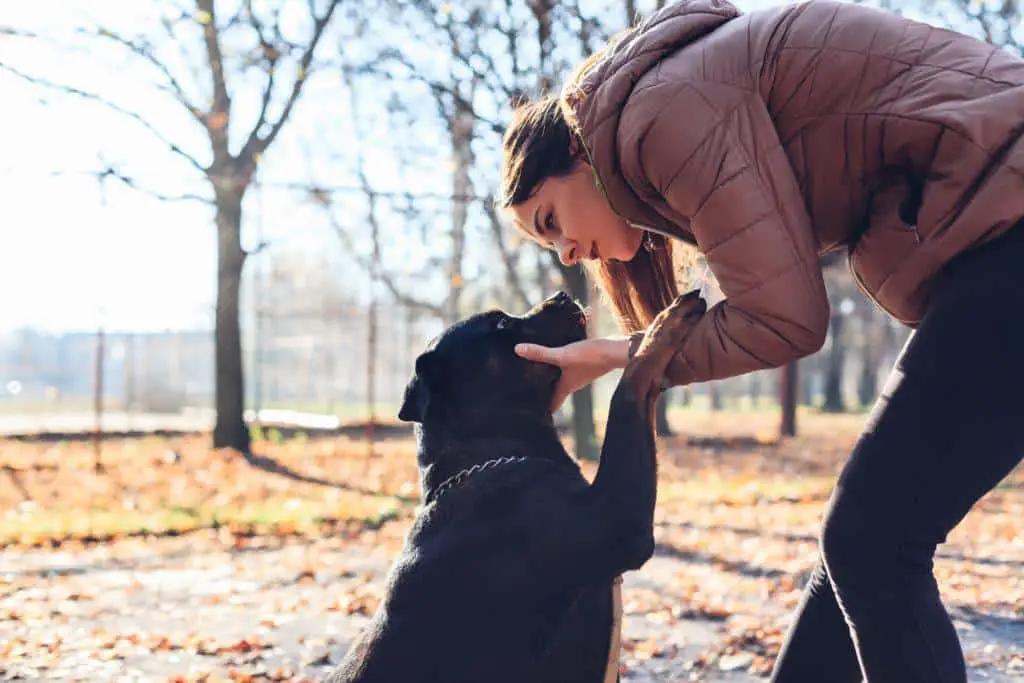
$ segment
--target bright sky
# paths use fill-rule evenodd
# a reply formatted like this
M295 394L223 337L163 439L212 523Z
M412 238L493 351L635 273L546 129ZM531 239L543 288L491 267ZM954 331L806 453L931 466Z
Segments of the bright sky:
M159 328L195 325L207 317L214 269L213 234L208 211L200 204L171 206L110 182L105 204L95 180L81 172L99 167L100 159L123 160L134 147L140 160L157 167L156 178L167 178L172 189L188 168L179 162L170 163L169 155L134 124L130 124L95 105L43 92L0 70L0 92L4 92L3 125L0 129L0 207L0 233L4 247L0 254L0 291L6 292L0 305L0 330L23 326L82 329L95 327L101 311L113 326ZM97 60L59 54L51 48L36 49L30 41L0 38L0 59L65 83L102 85L104 91L119 95L132 85L112 72L96 72ZM106 0L101 4L84 0L49 0L35 3L2 3L0 23L47 32L64 32L86 20L85 5L103 6L104 19L132 22L131 9L153 8L153 4L129 0ZM53 177L51 171L62 169L70 175Z
M0 290L6 293L0 306L0 332L28 325L45 329L93 329L100 320L112 328L151 329L210 326L214 296L215 246L212 209L198 202L163 202L110 180L102 194L95 177L86 173L112 161L146 186L167 194L206 191L198 171L172 153L141 126L96 104L75 97L47 92L0 70L0 87L5 105L0 137L0 238L5 248L0 253ZM144 115L172 140L191 142L188 151L205 164L208 145L186 113L150 87L155 72L131 67L117 48L83 55L20 39L0 38L0 60L31 74L99 93ZM172 3L135 0L52 0L34 3L2 3L0 24L60 37L81 26L104 26L128 36L153 25L152 15L168 9ZM277 249L298 249L326 241L337 249L337 241L318 223L314 209L289 200L288 193L266 191L263 197L262 231ZM307 173L296 141L313 138L324 121L305 115L303 102L269 155L263 171L269 178L286 165L291 179L301 180ZM253 209L243 227L243 244L257 243L257 212ZM235 109L253 117L257 104L236 96ZM338 116L338 106L316 106L317 116ZM255 209L259 198L250 191L247 208ZM308 86L309 99L316 98L314 78Z
M196 171L173 155L140 126L102 108L71 97L49 93L0 71L0 90L4 101L0 141L0 291L0 333L24 326L53 330L94 328L99 321L118 329L157 329L208 326L212 318L215 260L212 210L199 203L165 203L110 181L104 197L94 178L84 173L106 162L127 162L123 170L165 193L204 190ZM189 141L203 163L207 147L197 127L181 111L140 83L152 83L153 71L140 71L117 57L121 51L78 53L0 36L0 61L49 79L97 91L149 117L173 139ZM130 36L176 3L165 0L39 0L32 2L2 1L0 24L60 37L81 26L105 26ZM267 158L262 173L299 179L304 175L299 140L317 140L326 126L343 119L344 103L324 102L313 89L300 105L294 118ZM264 197L263 230L277 248L337 246L312 209L268 192ZM245 223L245 243L254 244L255 221ZM776 3L766 0L740 2L747 9ZM386 177L394 170L377 166L370 173ZM235 105L254 113L255 101Z

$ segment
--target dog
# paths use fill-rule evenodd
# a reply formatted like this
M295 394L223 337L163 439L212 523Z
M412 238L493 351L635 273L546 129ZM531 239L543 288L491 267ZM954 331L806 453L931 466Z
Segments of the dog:
M620 602L617 582L624 571L639 569L652 555L657 473L653 415L666 367L704 306L698 295L680 296L654 321L614 390L598 468L592 484L587 481L558 438L550 408L561 369L521 358L513 350L518 342L560 346L586 338L585 312L562 291L519 318L497 310L476 315L447 329L418 357L398 417L416 424L422 498L418 513L386 580L386 594L376 613L327 680L333 683L594 683L617 681Z

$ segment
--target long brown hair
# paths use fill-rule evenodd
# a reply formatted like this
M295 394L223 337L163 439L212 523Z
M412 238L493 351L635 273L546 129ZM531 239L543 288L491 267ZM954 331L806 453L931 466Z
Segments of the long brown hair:
M503 141L502 189L500 204L505 209L528 200L548 178L567 176L582 161L586 151L578 123L575 119L574 108L587 94L581 86L583 79L618 40L629 33L630 29L617 36L603 48L586 59L571 76L560 98L548 95L516 107ZM616 315L620 328L627 333L645 329L659 312L669 305L678 293L673 243L661 234L646 233L644 245L629 262L613 261L584 262L586 270Z

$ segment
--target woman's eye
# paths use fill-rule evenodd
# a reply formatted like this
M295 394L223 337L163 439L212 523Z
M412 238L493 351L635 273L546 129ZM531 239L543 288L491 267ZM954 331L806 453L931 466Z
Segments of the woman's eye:
M544 232L544 236L547 237L547 244L548 248L554 248L555 244L554 238L557 234L558 230L553 217L553 213L548 213L543 223Z

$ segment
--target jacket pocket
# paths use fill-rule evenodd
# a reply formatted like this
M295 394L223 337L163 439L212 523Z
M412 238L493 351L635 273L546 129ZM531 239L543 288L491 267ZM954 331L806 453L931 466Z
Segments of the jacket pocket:
M921 191L919 186L909 181L890 185L876 192L873 197L867 227L850 249L850 265L856 281L872 297L892 274L898 271L921 242L921 236L916 223L921 204Z

